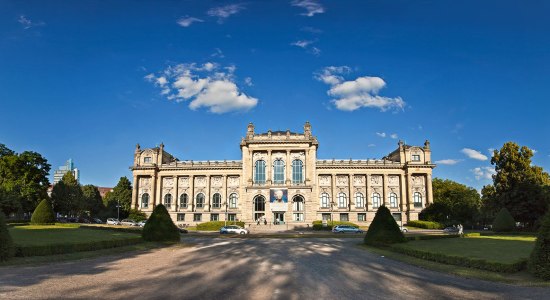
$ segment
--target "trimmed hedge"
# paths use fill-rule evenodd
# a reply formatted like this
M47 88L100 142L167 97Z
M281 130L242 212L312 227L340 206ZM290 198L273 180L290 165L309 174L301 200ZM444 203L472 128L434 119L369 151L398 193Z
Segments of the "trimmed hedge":
M133 245L143 242L143 239L139 236L135 236L137 237L123 239L87 242L70 244L35 245L31 246L15 246L15 255L19 257L36 256L42 256L71 253L74 252L91 251Z
M482 259L471 258L458 256L447 255L440 253L433 253L420 250L401 247L398 245L392 245L390 250L407 255L431 261L447 264L480 269L496 272L509 273L520 271L526 268L527 264L527 259L520 260L510 264L489 261Z
M506 232L513 231L515 228L515 221L513 217L508 210L504 207L498 213L495 217L495 218L493 222L493 231L498 232Z
M212 221L208 222L197 224L196 228L197 230L206 231L218 231L222 228L221 227L225 226L225 221ZM227 221L227 225L236 225L240 226L244 228L245 224L244 222L238 221Z
M358 226L357 224L345 221L327 221L327 226L325 227L324 228L321 220L315 220L317 221L313 221L312 224L313 230L328 230L328 231L332 230L333 226L342 225L346 225L353 226L357 228L359 228L359 224Z
M180 236L178 227L174 224L169 214L164 205L160 204L155 207L153 212L143 228L142 235L143 239L147 241L173 241L175 242L180 240Z
M407 226L418 227L416 228L433 229L443 229L444 227L442 223L430 221L412 220L414 221L409 221L407 222Z
M138 234L142 232L143 228L141 227L114 227L104 226L84 225L80 225L80 228L95 230L102 230L113 231L129 233L134 233ZM55 225L59 225L61 224L57 224Z
M31 218L31 222L29 222L33 225L46 225L54 224L56 220L55 219L55 214L52 208L52 206L49 200L47 199L43 199L39 204L34 211Z
M407 242L407 240L404 236L395 220L391 214L390 210L385 206L380 206L376 213L374 218L364 238L364 242L365 244L377 246L390 244Z
M407 240L411 241L418 240L430 240L439 239L454 238L458 238L461 236L459 235L417 235L415 236L406 236Z
M10 258L14 255L14 248L13 241L9 232L6 224L6 220L5 216L1 210L0 213L0 261L4 261L9 259Z
M529 269L535 276L545 280L550 280L550 213L549 211L543 219L537 238L534 248L530 256Z

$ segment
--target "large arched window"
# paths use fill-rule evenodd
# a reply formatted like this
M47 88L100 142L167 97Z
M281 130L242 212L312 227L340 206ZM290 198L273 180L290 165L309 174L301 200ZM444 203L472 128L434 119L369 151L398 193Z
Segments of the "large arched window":
M361 208L365 207L365 199L363 194L359 192L358 191L355 195L355 205L357 208Z
M303 197L302 197L298 195L293 198L293 211L303 211L304 209L304 201Z
M217 209L221 208L221 195L219 193L215 193L212 198L212 207Z
M292 183L297 184L298 184L303 182L303 164L301 160L300 160L297 159L292 162Z
M345 193L341 192L338 195L338 207L341 208L346 208L347 206L347 197Z
M380 204L380 194L378 193L373 193L372 196L372 205L374 209L379 208Z
M149 202L149 195L148 193L144 193L142 196L141 207L144 208L148 208Z
M397 206L397 195L394 193L390 193L389 197L390 207L392 208L396 208Z
M180 195L180 208L187 208L188 206L188 195L184 193L185 194Z
M171 207L172 199L172 195L170 194L166 194L164 197L164 204L167 209L170 209Z
M257 160L255 164L255 183L264 184L266 179L266 173L265 169L266 165L264 160Z
M276 159L273 165L273 172L274 170L273 177L273 182L276 184L283 184L284 182L284 161L280 159Z
M327 193L322 193L320 198L321 202L321 208L329 208L329 194Z
M419 192L415 192L413 196L414 207L421 208L422 206L422 196Z
M262 196L256 196L254 199L254 211L265 211L265 202L266 202L264 197Z
M237 208L238 197L236 193L231 193L229 197L229 208L232 209Z
M198 193L196 197L196 208L204 208L205 202L205 195L202 193Z

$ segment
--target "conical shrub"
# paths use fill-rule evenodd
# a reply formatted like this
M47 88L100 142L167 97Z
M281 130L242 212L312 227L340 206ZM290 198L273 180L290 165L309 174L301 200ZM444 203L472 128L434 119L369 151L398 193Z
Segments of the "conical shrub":
M14 255L14 247L13 242L7 227L5 215L0 210L0 261L4 261L9 259L10 258Z
M529 269L535 276L545 280L550 280L550 212L548 212L544 218L541 226L539 229L535 246L531 254L529 264Z
M49 200L47 199L43 199L39 204L34 211L31 218L31 224L38 225L50 224L54 224L55 222L55 214L52 208L52 206Z
M389 209L385 206L381 206L378 210L366 234L364 239L364 243L370 245L385 245L389 244L406 242L406 238L404 236L395 220L391 214Z
M506 208L502 208L496 216L493 222L493 231L498 232L506 232L513 231L515 228L515 221L513 217L510 213Z
M164 205L160 204L155 207L153 212L147 221L142 232L142 236L144 240L149 241L179 241L180 237L179 230L170 217L170 216Z

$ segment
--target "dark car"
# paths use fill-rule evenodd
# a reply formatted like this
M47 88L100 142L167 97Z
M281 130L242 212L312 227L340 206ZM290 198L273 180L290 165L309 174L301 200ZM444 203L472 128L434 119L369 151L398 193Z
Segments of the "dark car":
M101 219L97 218L93 218L91 221L92 223L97 224L102 224L104 223Z
M456 233L460 230L458 228L454 226L449 226L451 227L446 227L443 231L447 233Z
M183 228L178 228L179 232L185 234L189 233L188 232L188 230Z

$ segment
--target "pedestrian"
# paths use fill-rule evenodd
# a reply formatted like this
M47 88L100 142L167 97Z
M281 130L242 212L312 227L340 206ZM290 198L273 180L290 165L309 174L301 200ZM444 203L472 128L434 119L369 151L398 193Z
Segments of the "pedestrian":
M260 225L260 218L258 218L257 221L257 225Z
M264 225L267 225L267 221L268 220L264 219Z

